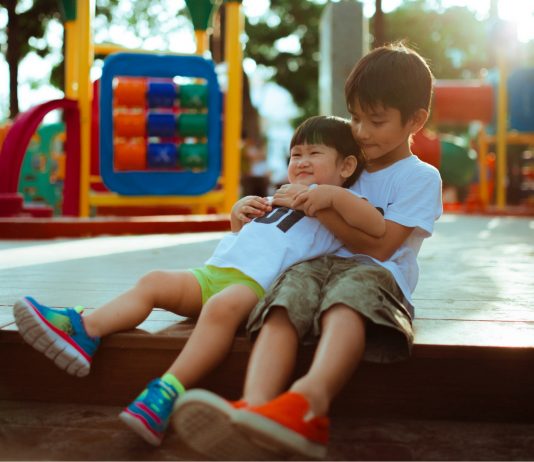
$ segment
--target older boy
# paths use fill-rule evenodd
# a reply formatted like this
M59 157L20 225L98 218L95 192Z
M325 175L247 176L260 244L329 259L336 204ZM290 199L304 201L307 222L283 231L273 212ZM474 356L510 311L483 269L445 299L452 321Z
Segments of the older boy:
M413 341L411 296L418 279L417 255L424 239L431 235L434 223L441 213L441 180L437 170L419 160L410 150L411 136L423 127L428 117L432 88L432 74L424 59L412 50L399 43L374 50L359 61L347 79L345 89L348 108L352 116L353 135L365 152L369 163L353 189L383 211L386 222L386 234L380 238L372 238L351 227L322 201L323 186L313 189L286 185L275 196L276 203L291 206L318 217L346 246L337 255L321 257L292 267L281 276L251 314L247 328L251 335L259 334L250 359L243 395L238 410L215 395L202 391L193 391L180 402L173 417L174 425L179 435L188 437L181 415L191 423L195 415L215 423L204 432L225 433L227 444L232 444L238 454L240 442L252 438L261 456L264 446L304 458L322 458L326 455L329 423L327 415L332 401L351 376L362 358L378 362L397 361L408 357ZM294 368L298 343L318 340L318 344L310 370L284 393ZM195 445L195 438L189 438L190 445L210 456L218 456Z

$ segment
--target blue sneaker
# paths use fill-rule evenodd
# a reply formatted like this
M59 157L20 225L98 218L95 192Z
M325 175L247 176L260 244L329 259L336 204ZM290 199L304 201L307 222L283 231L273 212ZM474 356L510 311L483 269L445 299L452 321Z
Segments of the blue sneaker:
M169 418L175 402L179 395L175 387L160 378L151 381L143 392L128 406L122 411L119 417L122 421L149 443L155 446L160 445L169 422Z
M60 309L48 307L40 304L31 297L24 297L16 302L13 308L15 321L19 331L25 341L54 362L57 366L72 375L83 377L89 373L92 359L101 339L91 337L86 333L81 315L82 307Z

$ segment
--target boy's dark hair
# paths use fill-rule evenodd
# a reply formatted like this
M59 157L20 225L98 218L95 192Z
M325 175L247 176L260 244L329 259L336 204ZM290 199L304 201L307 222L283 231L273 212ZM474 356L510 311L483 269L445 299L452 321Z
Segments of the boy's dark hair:
M297 145L312 144L321 144L335 149L340 157L343 159L351 155L355 156L357 160L357 166L354 173L350 177L346 179L342 186L347 188L353 185L364 169L366 160L361 149L355 140L352 134L350 121L341 117L331 116L315 116L307 119L300 125L296 128L290 143L290 149Z
M350 73L345 84L345 96L349 112L353 113L354 105L357 101L365 112L379 105L400 110L402 123L405 124L416 111L420 109L429 110L432 93L433 76L427 63L418 53L401 43L397 42L373 50L358 61Z

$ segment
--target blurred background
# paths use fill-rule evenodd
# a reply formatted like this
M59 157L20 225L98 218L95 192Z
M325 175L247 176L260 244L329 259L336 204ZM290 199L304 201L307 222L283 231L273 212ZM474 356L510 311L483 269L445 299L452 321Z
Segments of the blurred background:
M271 192L274 186L284 182L289 140L293 129L302 119L320 112L320 35L321 20L328 5L337 2L321 0L244 0L245 30L242 40L244 59L242 150L242 193L258 194ZM392 41L403 40L427 58L437 79L460 81L490 81L497 72L498 51L504 49L508 68L532 68L534 64L534 0L361 0L368 31L365 47L370 48ZM36 104L64 96L64 33L58 0L0 0L0 125ZM93 34L95 43L112 43L129 48L168 52L195 53L195 35L184 0L97 0ZM465 200L469 193L468 185L476 174L475 158L451 166L455 180L463 174L466 179L452 181L451 203ZM224 9L220 9L214 19L207 55L222 66ZM440 135L464 136L472 127L450 121L439 126ZM97 55L91 71L91 80L99 79L103 60ZM512 197L512 201L524 203L533 200L529 185L528 191ZM531 156L530 145L522 146L520 169ZM505 27L507 34L497 33Z

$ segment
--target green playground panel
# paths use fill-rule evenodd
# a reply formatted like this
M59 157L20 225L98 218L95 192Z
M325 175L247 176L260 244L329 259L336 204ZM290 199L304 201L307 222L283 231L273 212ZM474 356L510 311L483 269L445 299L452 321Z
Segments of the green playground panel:
M58 168L57 161L51 156L55 152L63 152L63 147L57 145L60 141L56 138L65 131L65 125L61 122L43 125L39 128L26 153L22 165L18 190L23 194L25 202L35 202L44 203L54 208L55 215L61 212L63 181L53 181L52 178L57 172Z

